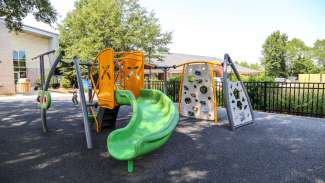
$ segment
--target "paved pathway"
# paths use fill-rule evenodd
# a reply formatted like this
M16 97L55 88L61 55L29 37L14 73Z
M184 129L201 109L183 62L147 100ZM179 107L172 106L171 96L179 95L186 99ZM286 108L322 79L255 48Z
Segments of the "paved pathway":
M66 182L170 182L243 182L251 183L286 182L325 182L325 119L311 118L263 113L256 113L257 122L232 132L225 127L210 126L208 122L191 120L182 118L175 132L167 143L161 148L135 162L135 173L127 174L127 162L113 160L106 152L106 138L109 131L105 131L101 134L93 136L95 149L87 151L84 139L81 112L80 108L72 104L68 96L64 101L62 98L52 97L56 100L48 115L48 125L51 131L46 134L42 134L39 114L34 99L4 100L0 98L0 182L8 183L17 182L26 183L31 182L35 183ZM130 116L129 107L122 107L119 116L119 127L125 125ZM221 121L227 121L224 111L220 110Z

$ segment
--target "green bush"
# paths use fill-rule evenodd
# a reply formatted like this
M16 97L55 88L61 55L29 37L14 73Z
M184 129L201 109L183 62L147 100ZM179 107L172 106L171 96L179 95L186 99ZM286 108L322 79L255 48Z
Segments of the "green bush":
M54 88L55 89L60 87L60 84L57 78L53 76L50 81L49 86L50 88ZM38 78L36 78L35 84L36 86L40 86L41 83L40 78L39 76ZM44 83L46 80L47 76L45 76L45 80Z
M63 76L60 81L60 83L61 87L66 88L71 88L71 84L70 80Z
M274 78L269 76L266 76L264 72L262 72L262 73L256 76L241 76L242 81L251 82L273 82L274 80Z
M180 81L181 80L181 76L175 76L170 78L167 80L171 82L174 81Z

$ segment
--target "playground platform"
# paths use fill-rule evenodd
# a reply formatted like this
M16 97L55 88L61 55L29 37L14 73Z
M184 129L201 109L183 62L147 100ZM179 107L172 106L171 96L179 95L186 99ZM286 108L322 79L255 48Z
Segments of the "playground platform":
M8 183L23 182L43 183L48 182L159 182L244 182L252 183L287 182L325 182L325 119L293 116L255 112L256 118L256 123L231 131L224 127L211 126L207 121L199 121L185 118L181 118L179 125L169 141L159 149L145 156L139 161L135 161L135 171L130 174L126 171L126 162L113 159L106 152L106 140L109 130L97 135L93 133L94 149L90 150L86 148L83 130L81 110L78 106L74 106L68 97L64 98L56 97L48 114L48 125L51 133L43 134L39 114L35 99L29 98L0 100L0 182ZM129 107L122 107L118 117L118 126L123 127L131 116ZM221 108L219 115L221 121L227 120L225 111Z

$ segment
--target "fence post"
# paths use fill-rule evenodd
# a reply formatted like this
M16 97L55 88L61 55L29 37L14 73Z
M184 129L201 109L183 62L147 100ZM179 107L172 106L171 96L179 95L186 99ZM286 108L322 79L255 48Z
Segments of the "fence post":
M264 110L266 113L267 105L267 101L266 103L267 99L267 91L266 86L267 88L267 83L268 82L264 81Z
M147 78L148 89L151 89L151 84L150 77Z

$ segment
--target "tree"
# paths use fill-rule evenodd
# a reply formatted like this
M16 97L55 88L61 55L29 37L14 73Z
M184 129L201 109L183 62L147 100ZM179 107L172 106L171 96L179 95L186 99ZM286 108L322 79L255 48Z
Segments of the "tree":
M162 54L168 52L168 48L166 46L171 43L172 33L170 32L162 32L161 28L153 12L149 12L139 4L138 0L78 0L75 4L75 10L74 10L68 14L62 25L59 26L60 36L60 46L62 50L64 50L67 58L71 58L74 56L79 56L81 60L86 61L93 60L99 51L106 47L111 47L118 51L122 51L143 50L147 56L149 53L151 58L160 58Z
M314 57L317 61L320 67L324 72L325 70L325 39L321 39L323 40L317 40L314 44L313 51L313 55Z
M278 77L285 77L287 76L286 67L286 47L288 39L287 35L285 34L281 34L280 31L275 31L277 32L273 32L270 36L268 36L263 45L262 55L263 53L262 63L265 67L265 71L267 76Z
M312 73L317 72L317 69L312 59L312 49L305 45L305 44L302 40L295 38L292 39L292 40L288 42L287 47L288 68L290 76L298 76L298 74L308 74Z
M50 0L0 0L0 18L4 18L5 23L7 28L11 31L13 30L16 31L21 31L22 25L22 20L30 13L32 13L36 20L39 21L46 23L50 25L56 21L56 16L57 14L55 10L51 5L49 1Z

